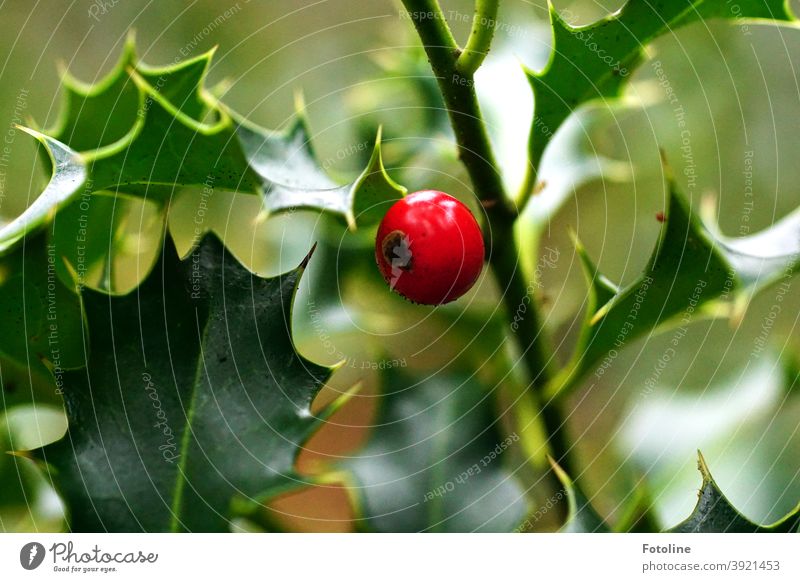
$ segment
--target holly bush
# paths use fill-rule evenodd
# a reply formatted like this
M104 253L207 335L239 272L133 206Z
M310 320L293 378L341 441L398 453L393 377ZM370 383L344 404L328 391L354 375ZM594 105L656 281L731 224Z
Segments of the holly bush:
M789 532L800 528L795 349L791 285L800 247L800 213L784 211L791 194L755 190L754 148L745 148L743 184L723 179L717 196L707 180L731 153L697 113L735 125L738 111L715 106L745 47L780 40L789 59L794 17L785 0L630 0L592 21L577 7L475 0L465 12L434 0L403 0L394 9L386 37L356 81L325 77L341 86L322 120L298 90L292 117L270 130L252 120L282 87L250 83L246 100L227 98L247 67L225 56L230 79L212 83L216 49L198 55L195 46L250 8L237 4L212 20L166 65L150 65L130 33L111 72L89 84L64 71L58 117L51 125L16 118L7 136L32 136L48 180L40 191L0 228L0 376L3 404L0 516L5 530L138 531L325 530L394 531L576 531ZM401 291L412 299L466 260L456 243L469 208L484 232L485 265L475 287L453 303L423 307L393 294L375 265L377 224L412 191L436 188L464 202L454 231L425 210L404 219L412 238L402 270L426 274ZM279 1L272 24L286 44L311 42L279 22L295 13ZM789 111L761 102L755 115L777 127L797 113L796 97ZM310 75L324 77L329 57L313 46ZM744 194L744 209L728 213L724 187ZM583 222L564 220L579 200L590 209ZM332 139L340 125L359 138L354 143ZM88 15L98 21L116 8L97 4ZM649 174L648 194L637 187L636 172ZM639 239L624 242L625 224L640 231ZM711 476L715 466L723 467L725 487ZM697 461L700 471L686 480L684 468ZM622 270L603 255L624 257ZM762 74L766 92L778 82ZM481 263L470 260L469 283ZM691 372L699 360L710 373ZM17 161L7 173L26 171Z

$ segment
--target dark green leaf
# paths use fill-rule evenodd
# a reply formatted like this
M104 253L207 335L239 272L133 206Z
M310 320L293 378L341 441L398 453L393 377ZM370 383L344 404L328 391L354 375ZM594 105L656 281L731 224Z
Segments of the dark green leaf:
M24 244L16 247L10 253L0 257L0 315L2 322L0 329L0 353L20 366L46 372L44 361L54 374L56 382L55 388L60 390L64 370L80 367L84 362L84 354L80 339L82 335L82 320L80 304L74 289L64 285L57 274L55 249L47 244L46 232L24 239Z
M703 480L698 496L698 502L691 516L682 523L667 531L681 533L748 533L793 532L800 524L800 505L788 515L773 525L757 525L740 514L731 504L719 489L712 477L703 457L699 454L698 466ZM586 497L557 464L553 463L553 468L565 489L569 506L569 510L567 520L561 531L570 533L589 532L606 532L611 531L595 511ZM622 522L622 526L626 531L630 525Z
M387 204L402 197L405 193L405 189L393 182L383 168L380 146L381 133L379 129L374 151L365 169L354 182L341 186L332 181L318 164L312 149L306 121L300 113L295 123L286 133L269 132L240 119L236 132L248 163L260 179L259 189L263 192L266 212L275 213L298 208L319 209L344 218L353 230L357 224L374 224L380 221L387 208Z
M800 255L800 212L796 212L761 232L747 237L733 239L721 236L716 228L703 226L676 189L670 178L668 203L656 248L645 271L636 281L617 292L596 310L596 306L617 289L599 274L579 246L590 287L586 321L571 362L551 384L549 389L550 395L574 388L592 369L598 378L603 376L621 350L638 338L676 324L684 325L697 316L737 315L757 292L794 272Z
M68 505L72 531L219 531L228 529L235 505L252 503L268 493L292 488L303 482L292 467L300 447L321 422L310 413L311 401L331 371L303 359L295 350L290 333L292 300L304 266L273 279L261 279L246 270L211 236L181 263L169 238L159 264L135 293L119 298L85 289L83 297L91 342L87 369L65 374L65 398L70 428L63 439L33 453L53 469L52 476Z
M800 524L800 506L780 521L771 525L758 525L752 522L738 512L719 489L712 476L702 455L698 453L698 467L702 477L702 483L698 496L698 502L692 514L683 522L668 531L680 533L747 533L790 532L795 531Z
M65 74L65 96L63 116L53 131L75 147L99 148L80 153L60 141L33 130L25 130L40 141L52 167L52 176L46 189L23 214L0 229L0 253L10 253L29 234L34 235L63 210L49 241L61 281L77 281L94 289L117 292L112 273L114 259L125 239L124 224L130 214L142 205L128 201L132 195L159 206L162 218L176 189L186 185L201 186L206 197L221 189L263 195L265 210L276 213L304 207L334 213L351 226L378 222L387 202L399 199L406 191L389 179L382 165L379 138L367 169L353 182L343 187L330 180L315 160L302 116L289 133L271 132L250 124L217 102L202 86L212 53L164 68L153 68L135 62L134 49L130 40L117 67L99 84L87 87ZM30 359L19 359L26 349L15 327L14 334L0 334L0 351L24 365ZM26 311L8 290L5 305L19 316ZM19 260L4 277L22 276ZM45 263L26 265L26 271L45 271ZM135 95L134 115L130 116L130 96ZM33 337L33 357L41 355ZM123 194L115 199L108 195Z
M583 104L595 99L608 99L617 97L634 70L643 60L645 46L657 38L700 19L724 18L739 21L747 19L793 20L785 0L741 0L734 3L724 0L674 0L655 2L648 0L630 0L618 12L587 26L573 27L550 5L550 16L553 33L553 44L549 62L541 72L527 71L535 96L534 116L529 145L530 168L538 168L544 152L551 139L570 114Z
M372 159L360 177L344 187L332 181L314 158L304 120L300 116L297 123L286 133L269 131L250 124L217 101L202 85L213 52L168 67L154 68L133 62L133 48L129 43L118 66L101 83L87 88L67 75L65 109L61 121L54 130L65 139L81 147L101 147L78 154L59 140L28 130L44 144L54 166L53 176L45 192L17 219L0 230L0 253L14 244L27 232L43 225L56 210L82 192L120 191L166 205L180 186L201 186L212 192L217 189L264 195L266 209L275 213L302 207L330 212L346 220L349 226L372 223L380 218L380 203L400 199L406 191L387 176L381 160L379 136ZM138 106L130 128L123 130L131 120L126 107L117 110L116 103L127 100L134 86ZM115 140L98 133L98 116L107 119Z

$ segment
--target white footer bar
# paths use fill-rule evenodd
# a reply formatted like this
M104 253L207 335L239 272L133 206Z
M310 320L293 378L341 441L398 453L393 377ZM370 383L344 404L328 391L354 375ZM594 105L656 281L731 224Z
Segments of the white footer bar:
M558 576L560 580L643 580L736 580L759 581L800 580L800 534L707 534L701 535L603 534L470 534L376 535L274 534L58 534L46 535L0 534L0 580L99 580L120 581L162 580L169 576L201 576L200 580L280 580L294 578L335 582L432 580L469 581L543 580L545 576Z

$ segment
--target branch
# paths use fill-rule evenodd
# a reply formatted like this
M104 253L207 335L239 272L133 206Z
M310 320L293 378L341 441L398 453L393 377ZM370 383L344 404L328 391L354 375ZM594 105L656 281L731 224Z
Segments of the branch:
M516 203L520 213L523 212L536 191L537 185L537 169L541 160L529 160L524 179L516 199Z
M435 75L449 115L459 149L459 156L469 175L475 192L484 207L487 218L484 225L484 237L487 243L487 257L499 286L508 315L512 318L528 295L529 286L522 271L514 234L517 210L509 198L502 180L475 92L473 74L468 68L463 72L456 67L462 53L454 39L437 0L402 0L421 39ZM569 466L567 445L564 436L564 423L555 402L547 402L542 393L552 374L549 363L552 352L535 301L529 302L523 323L517 333L523 359L531 380L530 397L534 399L541 412L553 456L562 465ZM497 1L478 0L479 11L496 7Z
M464 75L472 75L478 70L489 51L495 31L499 6L499 0L476 0L475 14L473 20L471 32L466 45L462 53L458 58L456 64L456 69Z
M454 39L437 0L402 0L418 32L439 85L451 122L459 148L459 156L469 175L477 196L485 206L498 207L498 212L513 216L517 214L506 193L495 159L474 88L473 74L462 74L455 64L462 53Z

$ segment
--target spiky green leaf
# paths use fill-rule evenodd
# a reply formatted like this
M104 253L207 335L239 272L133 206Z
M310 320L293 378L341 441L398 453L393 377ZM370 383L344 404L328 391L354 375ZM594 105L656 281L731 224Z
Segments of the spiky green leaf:
M570 364L550 383L549 392L553 395L573 388L591 372L599 379L608 371L621 350L639 338L678 324L683 325L700 316L739 316L751 298L765 288L789 277L795 272L800 256L800 212L796 212L763 231L747 237L731 238L722 236L716 228L702 224L670 179L668 205L663 215L659 239L646 269L636 281L618 290L601 306L597 299L607 299L617 288L598 273L587 259L585 251L579 247L590 284L586 320Z
M117 67L95 86L86 86L65 73L64 77L65 95L62 116L52 131L63 141L31 129L25 130L39 140L52 168L52 176L45 190L24 213L0 229L0 254L12 252L29 235L33 236L53 221L56 214L63 211L62 220L50 229L57 270L63 281L83 284L108 292L117 292L111 275L113 257L124 241L124 224L142 204L129 202L132 196L156 205L164 222L166 207L179 187L200 186L205 197L221 190L263 195L265 211L275 213L304 208L333 213L353 227L378 221L387 203L401 198L406 190L392 181L382 167L379 135L371 160L360 176L345 186L332 181L314 157L305 121L299 112L296 124L287 132L268 131L244 120L219 102L202 86L213 52L160 69L138 63L130 40ZM25 319L39 317L27 311L26 304L7 305ZM6 345L0 334L0 351L16 358L20 346ZM43 271L45 263L26 265L27 271ZM11 274L23 272L19 264ZM24 366L28 360L15 360ZM78 153L75 148L89 148Z
M619 11L587 26L573 26L550 3L550 19L552 28L553 42L549 60L542 72L526 71L534 94L534 114L529 143L529 176L525 187L528 191L534 187L536 178L535 171L539 166L546 148L568 117L584 104L594 100L608 101L618 97L635 69L644 59L646 46L657 39L695 21L718 18L740 23L751 19L792 20L792 15L785 0L744 0L734 3L723 0L674 0L655 2L648 0L629 0ZM553 205L558 208L563 199Z
M0 251L8 248L27 232L40 227L60 206L74 198L81 192L119 191L162 203L168 202L177 187L189 185L264 195L266 208L275 212L298 208L307 208L330 212L344 218L351 227L376 221L375 205L400 198L406 191L387 176L381 161L379 140L370 164L356 180L345 186L333 182L314 158L305 122L300 114L294 126L285 133L265 130L249 123L220 103L202 85L212 52L168 67L152 68L132 61L131 49L126 49L118 67L96 86L86 87L66 76L64 81L68 88L63 119L53 131L71 144L96 147L77 155L74 149L52 137L30 130L43 143L53 160L54 172L49 187L33 205L17 219L0 230ZM113 141L96 132L97 115L125 117L131 124L124 135ZM133 120L116 111L113 104L130 92L131 85L136 89L137 107ZM86 106L86 113L76 108Z
M726 498L715 483L702 454L698 453L698 467L702 477L702 484L698 496L698 502L693 512L686 520L667 531L682 533L752 533L793 532L800 522L800 505L777 523L770 525L758 525L741 515ZM560 467L554 464L554 470L565 488L569 505L568 517L562 531L573 533L611 531L598 515L585 496Z
M686 520L669 530L673 532L684 533L758 533L781 532L786 533L794 531L800 524L800 504L793 512L774 524L768 525L759 525L752 522L737 511L720 490L713 478L702 454L698 453L698 468L702 476L702 484L698 494L698 502L693 512Z
M8 254L0 256L0 315L2 322L0 329L0 354L23 367L47 373L50 369L55 377L55 390L60 392L64 370L80 367L84 362L84 354L80 342L82 327L81 307L74 288L63 284L57 273L55 249L47 243L46 232L24 239L25 244L16 247Z
M72 531L226 531L235 508L256 502L263 494L294 488L304 481L294 471L294 461L300 447L321 422L309 412L312 400L331 370L307 361L295 351L291 335L291 307L303 267L272 279L260 279L241 266L215 237L209 237L182 263L169 239L157 267L136 292L119 298L86 289L82 294L91 344L87 356L87 369L65 373L63 390L70 427L62 440L31 453L44 462L68 506Z

